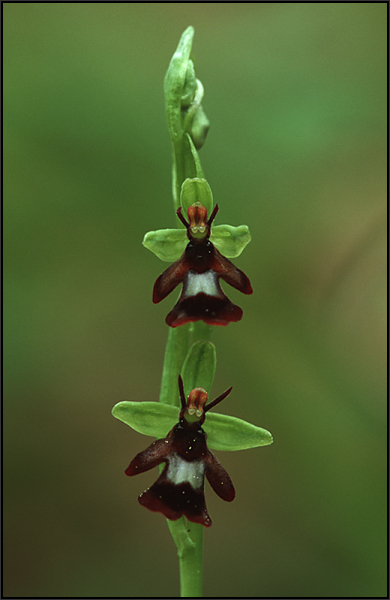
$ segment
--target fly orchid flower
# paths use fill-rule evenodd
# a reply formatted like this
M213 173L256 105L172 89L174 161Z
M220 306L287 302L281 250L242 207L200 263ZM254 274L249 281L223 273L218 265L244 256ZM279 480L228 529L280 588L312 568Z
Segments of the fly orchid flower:
M139 503L152 511L161 513L171 520L176 520L184 515L189 521L210 527L212 523L206 507L204 493L204 479L205 475L216 494L226 501L232 501L235 496L234 487L228 474L207 446L206 441L207 436L202 427L205 420L205 413L221 401L231 392L232 387L206 406L208 396L206 390L200 387L193 389L189 394L186 403L182 378L179 375L179 389L182 408L179 417L179 421L164 439L158 439L132 460L125 473L130 476L147 471L163 462L167 463L156 482L139 496Z
M154 285L153 294L153 302L158 303L171 293L179 283L183 283L182 291L178 301L166 318L166 323L173 328L193 321L201 320L210 325L224 325L241 320L243 312L241 308L231 302L224 293L219 282L220 278L244 294L252 294L253 291L248 277L229 260L223 256L210 240L211 225L218 211L218 203L215 207L209 219L207 219L207 209L199 201L189 206L187 211L189 222L183 217L181 206L177 211L177 215L186 228L189 241L181 257L159 276Z

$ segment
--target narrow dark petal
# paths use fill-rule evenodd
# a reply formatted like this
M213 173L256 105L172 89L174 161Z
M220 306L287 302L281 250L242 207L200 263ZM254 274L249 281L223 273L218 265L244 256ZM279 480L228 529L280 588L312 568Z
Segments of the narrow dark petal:
M209 266L225 281L230 285L243 293L248 295L253 293L249 278L228 259L225 257L214 247L214 252L212 261Z
M152 511L161 513L167 518L171 520L176 520L184 515L189 521L201 524L207 527L211 526L212 522L206 507L203 489L196 490L187 482L176 485L168 481L161 480L161 477L148 489L139 496L138 500L140 504Z
M179 373L178 379L179 391L182 409L183 411L186 407L186 400L184 391L184 387L183 380L180 374Z
M172 441L167 438L164 439L156 440L145 450L136 455L125 472L129 477L149 470L163 462L171 450L172 448Z
M212 452L209 450L205 458L206 468L206 476L211 486L218 496L224 500L230 502L235 498L235 490L229 475Z
M215 218L217 213L218 213L219 209L219 206L220 205L216 204L209 218L207 223L209 227L210 227Z
M203 293L199 293L194 296L180 299L173 309L166 317L166 323L173 328L191 322L201 320L210 325L226 326L231 322L236 322L241 320L243 312L241 308L231 302L226 296L221 298Z
M189 224L187 220L185 218L182 213L182 207L179 207L176 212L177 215L179 219L183 224L186 228L187 229L189 228Z
M207 407L204 408L204 412L206 412L218 404L223 400L231 393L232 389L232 387L231 387L228 389L222 394L214 400L205 406Z

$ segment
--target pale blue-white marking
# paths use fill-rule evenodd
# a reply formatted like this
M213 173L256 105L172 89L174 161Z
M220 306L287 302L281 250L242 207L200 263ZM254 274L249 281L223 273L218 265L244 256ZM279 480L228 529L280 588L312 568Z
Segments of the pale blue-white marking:
M185 296L188 297L193 296L199 293L204 293L211 296L215 296L219 297L221 293L218 285L218 281L214 271L212 269L200 274L193 271L188 271L187 278L185 288Z
M195 489L198 489L202 487L204 479L204 474L205 468L203 460L187 461L176 454L172 454L169 458L167 474L166 475L169 481L176 485L187 482Z

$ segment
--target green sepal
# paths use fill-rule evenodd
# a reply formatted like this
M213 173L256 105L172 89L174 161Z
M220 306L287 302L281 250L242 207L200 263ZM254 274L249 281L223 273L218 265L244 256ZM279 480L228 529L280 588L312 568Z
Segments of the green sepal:
M211 449L220 450L231 451L248 449L271 444L273 440L271 433L266 430L241 419L224 414L208 412L203 428L207 435L207 444Z
M181 373L183 381L186 398L192 390L197 387L203 387L209 394L213 381L216 368L216 350L214 344L208 341L200 340L191 346L184 362Z
M233 451L253 448L271 444L273 440L272 435L266 430L236 417L211 412L207 414L203 428L207 435L207 443L209 448L213 450ZM122 421L141 434L161 439L166 437L169 432L179 420L179 408L177 407L156 402L138 402L124 401L115 405L112 410L113 416Z
M113 416L130 426L134 430L144 435L160 438L164 438L178 421L180 412L178 407L157 402L146 402L122 401L115 405L112 410Z
M212 226L210 240L221 253L221 254L227 258L235 258L239 256L247 245L251 240L249 229L246 225L243 225L236 227L230 225L222 224L223 225Z
M162 229L146 233L142 242L145 247L151 251L160 259L167 262L174 262L182 255L188 243L188 238L184 229ZM246 246L251 240L249 229L245 224L237 227L227 225L219 225L212 227L210 240L221 253L228 258L234 258L238 257Z
M160 229L162 230L151 231L146 233L142 242L145 247L154 253L157 257L163 261L172 262L176 261L183 253L188 243L188 240L185 229Z
M200 202L206 209L209 216L211 214L213 206L213 199L212 192L207 180L200 178L188 178L182 183L180 198L180 202L186 215L189 207L196 202Z

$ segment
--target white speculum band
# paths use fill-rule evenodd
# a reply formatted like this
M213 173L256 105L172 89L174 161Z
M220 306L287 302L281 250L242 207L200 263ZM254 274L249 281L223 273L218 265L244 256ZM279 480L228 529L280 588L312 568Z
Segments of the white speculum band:
M176 454L172 454L169 458L167 474L166 475L170 482L176 485L187 482L195 489L198 489L202 487L204 480L204 473L205 469L203 460L187 461Z
M199 293L203 293L212 296L220 297L221 293L218 282L217 276L212 269L200 274L194 271L188 271L186 281L184 294L186 297L193 296Z

